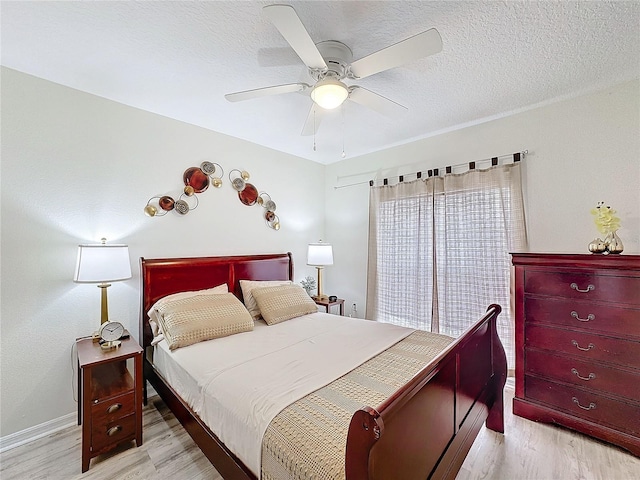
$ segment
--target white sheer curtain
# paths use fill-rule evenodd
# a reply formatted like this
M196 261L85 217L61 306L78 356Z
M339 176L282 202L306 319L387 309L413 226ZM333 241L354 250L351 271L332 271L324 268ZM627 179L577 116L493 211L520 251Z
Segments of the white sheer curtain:
M481 317L490 303L498 303L503 308L498 327L511 366L513 366L513 318L510 300L511 271L509 251L522 251L526 246L526 237L520 175L520 162L481 170L371 188L367 302L366 318L457 336Z

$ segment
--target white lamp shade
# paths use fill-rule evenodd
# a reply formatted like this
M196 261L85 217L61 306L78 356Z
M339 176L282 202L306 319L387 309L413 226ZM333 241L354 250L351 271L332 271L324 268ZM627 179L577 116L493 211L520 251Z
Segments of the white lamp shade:
M333 265L333 255L332 248L331 244L321 243L313 243L308 245L308 249L307 264L311 266L318 266Z
M94 244L92 245L79 245L74 282L81 283L104 283L125 280L131 278L131 271L129 253L127 245L117 244L110 245L102 244Z
M345 101L349 94L347 86L340 81L329 77L317 82L311 93L311 96L314 102L324 109L333 109L338 107Z

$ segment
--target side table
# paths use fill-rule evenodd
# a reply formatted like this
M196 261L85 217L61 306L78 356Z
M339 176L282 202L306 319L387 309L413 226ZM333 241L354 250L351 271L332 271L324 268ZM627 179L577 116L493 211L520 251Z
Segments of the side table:
M143 395L142 372L142 349L133 338L123 339L120 347L109 350L103 350L98 343L89 338L77 340L78 374L78 424L82 426L82 473L89 469L90 460L124 442L135 440L138 447L142 445L142 400ZM127 363L128 359L133 359L133 373L128 370Z
M314 298L315 303L320 306L324 307L327 313L331 313L330 308L337 305L339 306L339 314L344 317L344 304L345 300L339 298L334 301L324 300Z

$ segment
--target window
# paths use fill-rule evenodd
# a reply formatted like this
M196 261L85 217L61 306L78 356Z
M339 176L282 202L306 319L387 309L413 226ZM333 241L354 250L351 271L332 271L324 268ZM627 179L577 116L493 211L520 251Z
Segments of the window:
M510 302L511 268L509 251L520 251L526 246L519 163L482 170L474 170L461 175L450 175L389 186L372 187L370 209L369 265L367 297L367 318L414 328L438 332L457 337L482 316L490 304L497 303L504 309L498 320L498 330L507 354L509 365L513 366L513 316Z

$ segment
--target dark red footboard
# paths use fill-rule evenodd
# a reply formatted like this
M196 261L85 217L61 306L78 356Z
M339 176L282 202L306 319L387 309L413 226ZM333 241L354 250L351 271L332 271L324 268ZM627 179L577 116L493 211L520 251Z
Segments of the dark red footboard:
M484 420L489 428L503 433L503 390L506 379L506 357L496 329L497 317L501 310L500 306L491 304L485 316L404 386L377 408L365 407L354 414L351 421L347 440L346 459L346 480L368 480L444 478L455 478Z

